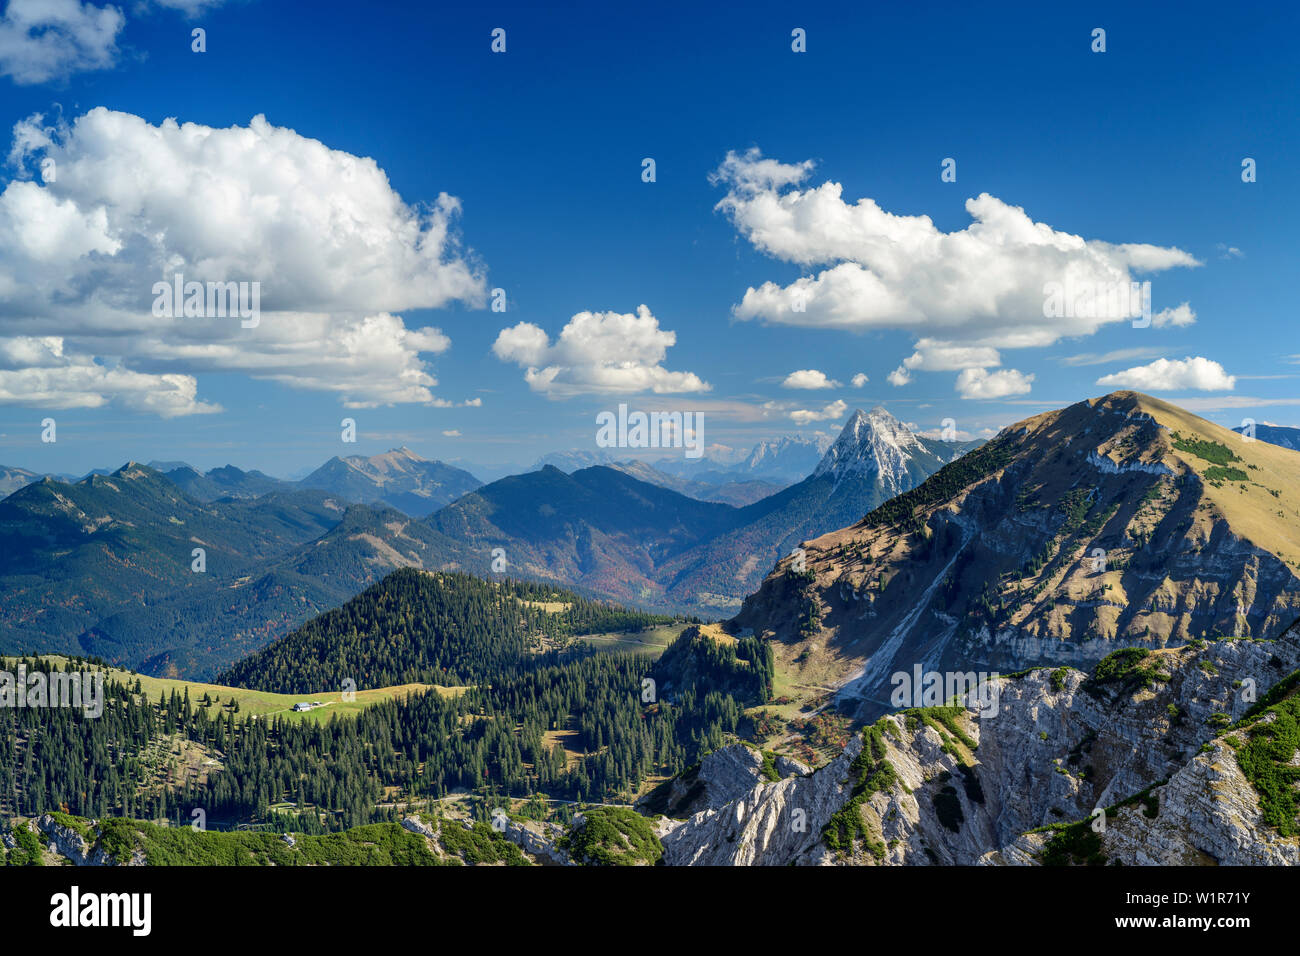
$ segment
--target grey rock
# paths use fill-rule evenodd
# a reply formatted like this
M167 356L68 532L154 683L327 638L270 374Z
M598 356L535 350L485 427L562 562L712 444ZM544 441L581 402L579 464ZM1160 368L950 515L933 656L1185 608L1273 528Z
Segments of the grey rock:
M423 822L417 817L412 815L404 818L401 822L402 827L410 831L426 837L434 840L437 836L437 831Z
M775 767L780 777L799 776L804 776L812 772L812 768L798 760L784 755L778 755L775 760Z
M657 827L669 865L949 864L1034 865L1052 833L1029 832L1048 824L1089 819L1096 807L1110 807L1154 785L1160 812L1150 819L1140 804L1113 812L1102 841L1106 857L1137 865L1204 863L1267 865L1300 863L1300 840L1282 837L1262 822L1258 796L1238 767L1234 750L1217 737L1216 723L1239 720L1257 697L1300 666L1300 625L1276 641L1223 641L1157 652L1159 678L1149 688L1095 684L1078 670L1042 668L1015 679L1000 678L996 713L964 712L958 719L962 735L900 713L882 719L879 726L896 782L863 802L864 822L883 850L883 860L860 848L855 854L833 854L821 843L821 829L851 797L850 766L862 747L860 735L824 768L775 782L754 779L762 758L740 745L721 749L702 764L699 773L711 800L683 821L660 818ZM960 735L977 745L973 751L960 741Z
M131 859L124 864L120 863L101 847L89 845L84 837L73 829L58 823L48 812L35 821L36 829L47 838L50 852L59 854L78 866L139 866L147 864L144 853L138 849L133 852ZM89 821L92 828L97 821Z

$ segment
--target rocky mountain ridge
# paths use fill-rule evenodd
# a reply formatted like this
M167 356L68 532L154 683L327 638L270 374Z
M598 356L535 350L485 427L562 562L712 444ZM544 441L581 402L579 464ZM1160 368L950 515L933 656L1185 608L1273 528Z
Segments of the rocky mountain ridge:
M964 706L913 709L886 716L851 739L840 755L816 771L769 780L749 779L736 769L754 763L750 748L735 744L705 759L693 783L705 804L682 819L659 818L666 863L678 865L828 865L1027 864L1118 861L1133 864L1295 864L1300 862L1300 824L1294 795L1283 811L1293 817L1290 833L1266 819L1268 775L1243 771L1245 740L1270 741L1270 724L1295 719L1266 709L1253 725L1248 722L1271 686L1295 695L1300 657L1300 625L1276 641L1221 641L1176 650L1124 653L1090 675L1064 667L997 679L997 713ZM1298 698L1281 693L1271 707L1296 706ZM1300 744L1291 739L1289 764L1295 766ZM1287 753L1274 754L1279 766L1287 766Z
M926 669L1016 670L1047 663L1089 667L1119 645L1171 646L1218 635L1275 638L1300 612L1300 454L1265 443L1241 441L1234 433L1162 402L1132 393L1117 393L1023 421L842 530L803 542L802 552L785 558L742 607L732 628L775 640L779 667L800 685L834 688L840 704L868 719L888 711L889 677L920 662Z

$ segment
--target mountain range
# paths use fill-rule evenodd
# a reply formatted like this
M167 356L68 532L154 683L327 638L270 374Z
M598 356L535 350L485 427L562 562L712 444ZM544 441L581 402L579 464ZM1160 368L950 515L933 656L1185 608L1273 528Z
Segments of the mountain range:
M813 473L794 485L740 508L706 506L664 487L653 491L614 467L594 466L566 474L554 466L495 482L465 496L429 518L432 525L447 537L472 545L482 555L500 547L515 573L582 587L630 604L713 614L737 608L779 558L804 539L850 523L893 496L920 482L971 445L918 438L882 407L852 415L837 439L827 447Z
M746 455L719 448L706 451L700 458L666 457L653 462L657 469L681 478L714 484L743 480L763 480L782 485L792 484L807 476L818 464L834 440L832 436L819 432L809 435L790 435L758 442Z
M193 575L179 587L142 602L124 601L121 609L95 620L77 635L73 650L154 674L205 678L319 614L335 608L393 570L406 567L471 567L485 574L490 569L487 561L474 561L458 542L446 539L423 522L394 509L347 505L333 525L318 537L291 543L285 550L270 556L247 556L221 573Z
M1251 441L1163 402L1133 393L1118 393L1020 422L979 448L917 437L883 408L855 412L804 480L742 507L700 500L605 465L565 473L552 466L475 488L422 519L385 506L353 504L341 493L276 488L257 497L205 499L138 463L70 485L46 478L0 501L0 530L9 546L0 570L0 650L42 649L94 654L153 673L207 675L348 598L397 567L448 569L545 581L660 612L736 617L735 627L775 639L779 660L806 687L834 687L841 703L870 715L887 699L888 677L919 654L935 665L969 660L1011 671L1045 661L1087 666L1124 641L1153 641L1163 646L1218 634L1268 636L1300 613L1297 453L1264 441ZM384 482L431 496L436 490L420 460L401 450L362 465L340 459L324 469L352 492ZM250 493L274 478L218 468L202 478ZM190 570L196 547L206 551L204 573Z
M567 474L591 467L604 467L622 471L642 481L675 491L698 500L718 502L741 507L773 494L792 482L745 476L744 472L702 467L680 467L681 462L690 459L662 459L654 463L639 459L620 459L608 452L572 450L544 455L525 473L540 471L547 467L553 467ZM791 480L797 481L802 474Z
M8 564L0 564L0 588L9 597L0 613L0 651L43 650L91 654L150 673L206 676L325 610L338 605L396 567L455 569L544 580L664 612L717 614L734 611L781 555L800 540L847 524L938 468L963 447L916 438L881 408L853 416L812 476L745 506L699 499L664 486L679 481L656 471L657 482L641 481L648 465L594 466L568 475L552 466L469 490L473 476L401 450L367 459L335 459L295 484L227 466L204 474L174 462L166 474L134 462L106 477L94 476L72 484L45 478L0 501L0 532L10 544ZM398 509L422 510L436 495L458 498L423 519ZM205 569L191 571L192 551L205 548Z
M316 539L338 523L346 504L321 492L276 493L249 500L227 499L207 504L191 497L157 471L132 462L108 476L95 475L72 484L44 478L0 500L0 535L6 543L0 562L0 651L40 648L63 652L84 650L79 638L100 619L134 610L147 614L152 605L195 587L205 589L218 580L227 581L248 565L273 559L292 547ZM169 628L158 620L137 643ZM220 620L220 605L209 609L211 619ZM122 655L122 660L140 661L137 655Z
M529 470L534 472L550 464L567 473L593 466L622 467L640 465L646 480L672 487L662 476L703 486L716 486L762 482L778 489L802 480L817 466L834 440L830 435L820 432L809 435L790 435L758 442L747 453L721 446L708 447L698 459L676 455L662 457L653 461L625 460L607 450L595 451L580 449L550 453L539 458ZM645 468L652 468L657 477L651 478Z
M181 461L153 461L146 467L159 472L189 496L205 503L225 498L250 499L273 493L287 493L299 490L316 490L335 495L347 502L386 505L420 518L482 484L465 470L437 461L425 459L405 447L372 456L334 457L295 482L228 465L202 472ZM0 467L0 495L7 495L46 476L71 484L83 480L67 475L42 475L22 468ZM97 468L84 477L107 476L113 472Z

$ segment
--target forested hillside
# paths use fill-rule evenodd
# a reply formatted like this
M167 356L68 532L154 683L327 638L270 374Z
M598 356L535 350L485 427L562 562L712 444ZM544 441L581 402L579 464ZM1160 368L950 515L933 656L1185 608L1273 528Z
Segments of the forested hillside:
M656 665L645 655L587 652L539 655L529 670L469 688L457 696L423 693L370 706L352 716L315 724L276 717L251 719L223 701L195 701L176 693L152 701L129 681L106 680L104 713L93 720L66 708L6 708L0 711L0 811L13 816L60 810L87 817L122 816L187 820L193 808L203 808L210 821L271 822L306 833L333 830L389 818L379 803L443 797L455 789L523 797L536 792L563 799L629 800L651 776L678 773L724 742L738 728L745 703L761 701L772 676L767 661L742 659L740 645L721 647L707 638L684 635L668 666ZM672 691L649 702L643 699L643 680L650 676ZM714 687L757 688L757 695L748 702ZM28 672L49 667L36 660L27 660Z
M507 580L487 581L464 573L424 572L409 568L396 571L347 603L312 620L293 633L233 666L218 678L218 683L278 692L306 692L354 681L357 689L411 683L458 685L494 680L517 670L523 657L576 635L638 629L669 622L673 619L587 599L552 586Z
M131 463L108 476L96 475L74 484L45 479L0 500L0 593L0 652L87 652L80 636L103 618L129 607L145 607L191 589L211 591L216 580L228 581L243 570L319 537L339 521L344 508L322 492L308 491L268 495L253 501L224 501L206 504L189 497L155 470ZM91 652L137 665L150 654L146 647L104 645ZM224 608L218 599L208 604L207 617L216 618ZM202 548L202 572L195 570L195 548Z

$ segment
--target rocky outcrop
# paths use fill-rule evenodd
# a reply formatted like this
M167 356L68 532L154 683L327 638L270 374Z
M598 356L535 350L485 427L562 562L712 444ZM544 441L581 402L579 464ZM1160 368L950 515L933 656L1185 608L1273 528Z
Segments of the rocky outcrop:
M425 823L416 816L411 815L402 819L401 826L409 831L425 837L432 840L436 840L437 836L437 830Z
M49 852L58 854L78 866L142 866L146 864L144 852L138 849L134 850L130 859L124 862L117 861L102 847L89 841L78 831L60 823L50 814L44 814L35 820L36 828L46 839ZM89 821L92 828L96 825L96 821Z
M1103 850L1108 860L1117 860L1129 865L1300 865L1300 839L1280 836L1262 821L1258 796L1238 765L1233 749L1221 740L1215 740L1210 751L1197 756L1175 774L1167 784L1152 791L1159 807L1153 819L1139 807L1123 807L1102 835Z
M704 787L703 800L704 806L713 807L720 806L750 791L761 778L763 759L760 753L746 746L728 746L708 754L701 762L698 778Z
M1109 810L1099 821L1091 820L1084 824L1098 836L1100 856L1107 862L1128 865L1212 865L1245 866L1300 865L1300 837L1284 837L1263 822L1257 793L1240 769L1231 747L1216 739L1205 754L1199 754L1175 773L1168 783L1150 790L1149 799ZM985 854L978 862L984 865L1038 865L1055 834L1049 830L1023 834L1007 847Z
M543 865L575 866L567 851L557 846L557 842L566 832L564 827L557 824L531 821L518 821L505 818L505 827L500 834L517 845L532 860ZM425 822L415 815L409 815L400 821L403 828L429 839L435 852L442 856L445 852L439 840L439 829ZM468 828L471 824L467 821L461 821L458 825Z
M1111 808L1150 788L1153 799L1109 811L1101 848L1105 857L1136 865L1190 863L1297 864L1300 840L1282 836L1262 822L1259 799L1218 728L1240 720L1265 692L1300 667L1300 627L1294 627L1278 642L1224 641L1153 652L1108 669L1100 678L1065 668L1041 669L1013 678L1000 678L996 710L932 709L882 717L873 730L890 770L889 784L866 794L855 809L871 839L832 854L822 839L823 828L854 796L854 761L864 745L860 736L824 768L775 782L755 781L743 794L730 793L747 775L755 755L738 745L716 752L709 766L745 770L719 776L731 784L710 790L719 798L684 821L659 820L666 863L674 865L947 864L1034 864L1054 834L1049 825L1089 819L1096 808Z
M572 866L577 865L571 858L568 852L557 845L557 841L565 834L565 828L557 824L526 822L510 820L502 834L537 862L544 865L563 866Z
M827 852L821 843L821 830L850 796L849 767L863 744L855 737L840 755L823 768L807 776L793 776L774 782L757 782L740 795L695 814L684 822L661 818L657 831L664 848L665 865L764 865L815 864L823 862ZM741 744L717 750L718 763L744 764L753 752Z
M804 776L812 772L812 768L798 760L784 755L777 755L774 762L775 768L780 777L799 776Z

